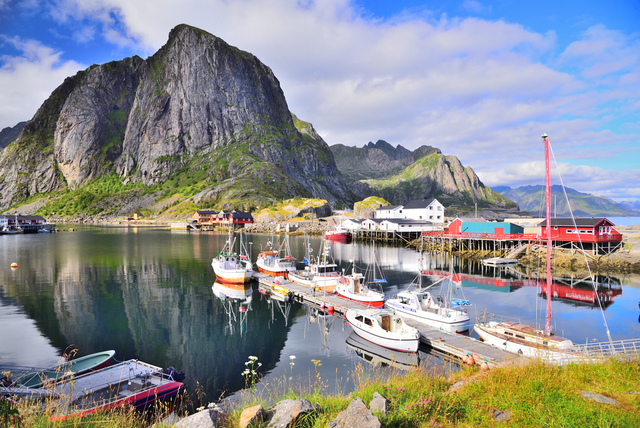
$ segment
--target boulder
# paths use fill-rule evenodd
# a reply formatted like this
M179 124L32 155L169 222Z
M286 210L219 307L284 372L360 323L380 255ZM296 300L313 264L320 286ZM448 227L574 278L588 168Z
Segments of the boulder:
M246 428L252 426L257 425L263 422L265 415L264 409L261 405L257 405L244 409L240 417L239 426L241 428Z
M371 412L380 412L384 417L387 414L388 402L382 395L377 392L375 392L371 401L369 405Z
M278 402L276 405L269 409L269 422L267 426L269 428L291 427L301 416L316 411L316 409L307 399L301 398L295 399L297 400L288 399Z
M350 428L354 427L363 428L379 428L382 426L379 420L366 406L361 398L357 397L351 401L347 409L339 413L337 417L328 424L326 428Z

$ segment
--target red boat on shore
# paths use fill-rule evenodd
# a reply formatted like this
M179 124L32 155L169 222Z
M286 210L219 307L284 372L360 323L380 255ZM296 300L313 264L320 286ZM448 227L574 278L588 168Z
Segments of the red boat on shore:
M349 242L352 238L352 233L347 229L342 227L338 227L326 232L325 237L328 240L342 242Z

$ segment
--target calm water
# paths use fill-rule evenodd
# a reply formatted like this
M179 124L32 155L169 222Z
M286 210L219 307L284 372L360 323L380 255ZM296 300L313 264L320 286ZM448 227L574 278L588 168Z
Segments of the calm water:
M209 401L216 401L221 394L230 395L244 387L243 371L249 356L257 356L265 383L271 387L288 382L289 376L297 384L314 383L318 375L329 391L349 392L353 387L352 379L363 355L383 354L374 359L384 361L385 352L378 349L359 350L350 344L351 329L339 317L325 317L310 308L297 304L288 306L269 300L257 291L257 284L240 291L247 299L243 301L223 298L239 292L217 286L210 261L223 245L227 235L214 233L191 233L151 228L82 227L73 232L0 237L0 364L46 366L57 361L67 347L78 349L79 356L113 348L119 360L135 358L164 367L172 366L187 373L186 385L190 392L201 385ZM639 337L640 277L600 277L597 294L605 301L604 316L592 301L595 291L577 277L556 279L558 296L554 301L555 331L579 342L593 339L606 340L605 319L614 339ZM471 319L485 311L513 316L530 323L544 321L544 298L535 281L518 272L483 267L475 263L453 261L455 270L462 274L462 287L455 293L472 301ZM449 260L441 255L432 255L420 261L415 250L395 247L377 247L377 256L388 282L384 291L390 296L412 283L420 266L428 274L423 281L434 281L449 273ZM351 259L363 266L370 260L371 246L335 244L333 254L342 268L347 268ZM264 235L251 235L253 259L270 237ZM300 260L304 253L303 238L290 237L293 255ZM422 364L437 361L432 357L419 353ZM312 238L311 245L318 253L321 240ZM14 261L19 267L9 268Z

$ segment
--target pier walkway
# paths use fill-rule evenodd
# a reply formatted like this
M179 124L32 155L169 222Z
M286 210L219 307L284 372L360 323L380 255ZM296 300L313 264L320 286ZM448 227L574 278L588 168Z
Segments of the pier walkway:
M476 364L482 364L485 360L490 367L498 366L508 362L517 361L523 358L516 355L499 349L468 336L449 332L424 325L413 320L405 319L406 323L416 328L420 333L421 341L429 351L434 350L453 358L458 359L461 363L468 353L473 355ZM334 315L343 316L348 309L366 309L365 305L345 299L334 294L317 291L313 292L310 288L279 277L279 285L291 291L294 300L320 308L328 309L332 306ZM265 274L254 272L253 277L258 280L261 291L268 293L276 278Z

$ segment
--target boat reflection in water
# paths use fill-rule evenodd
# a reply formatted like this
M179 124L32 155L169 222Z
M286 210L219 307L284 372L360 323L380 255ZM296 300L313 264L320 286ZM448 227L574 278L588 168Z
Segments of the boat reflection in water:
M242 284L244 283L227 283L215 282L212 287L212 291L219 300L228 316L228 325L224 330L225 335L230 334L232 335L238 333L242 336L246 332L248 311L251 311L252 296L253 290L250 283ZM236 333L236 323L238 328Z
M329 341L329 335L336 317L323 309L307 306L307 322L306 329L311 328L311 324L316 324L318 327L320 335L320 350L323 355L330 356L331 354L331 349Z
M370 364L374 367L391 367L403 370L408 370L418 367L420 361L418 353L399 352L377 345L362 338L353 331L346 341L347 349L355 352L356 356Z

